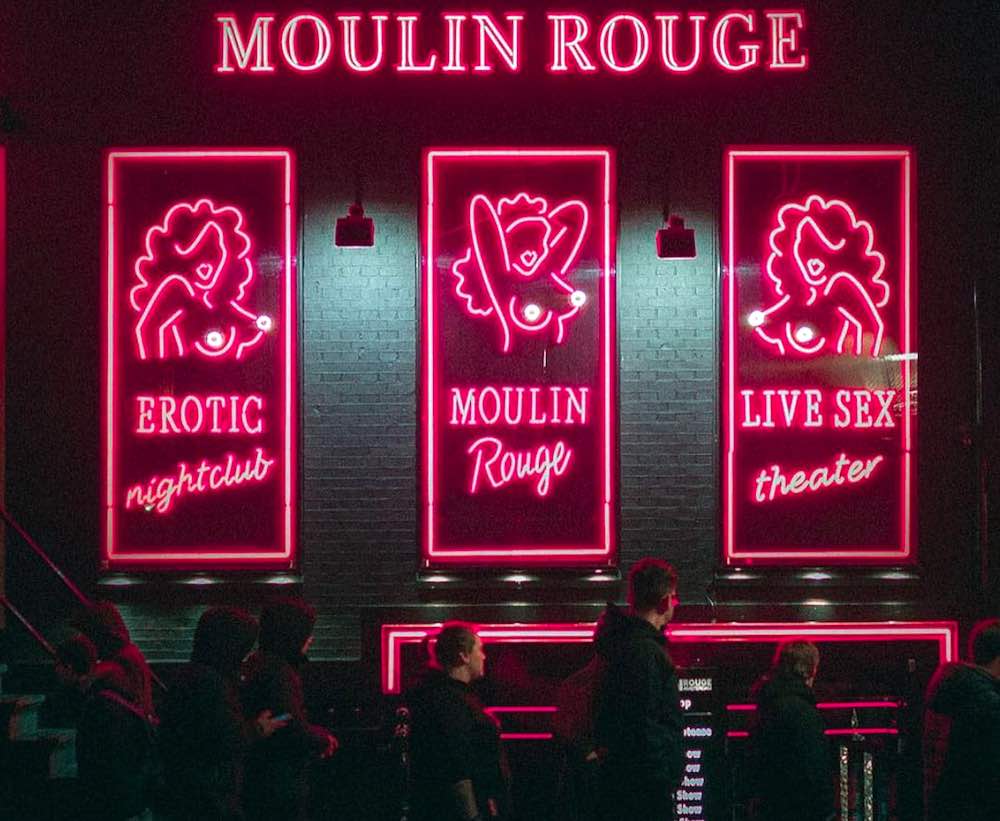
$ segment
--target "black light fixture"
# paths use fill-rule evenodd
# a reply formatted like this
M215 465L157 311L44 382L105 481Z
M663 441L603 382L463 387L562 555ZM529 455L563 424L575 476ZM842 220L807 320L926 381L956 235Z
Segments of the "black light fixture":
M335 226L335 245L339 247L372 247L374 243L374 224L373 219L364 215L364 210L359 198L356 202L349 207L347 217L337 218Z
M689 259L696 258L695 229L686 228L682 217L664 212L665 226L656 233L657 256L662 259Z

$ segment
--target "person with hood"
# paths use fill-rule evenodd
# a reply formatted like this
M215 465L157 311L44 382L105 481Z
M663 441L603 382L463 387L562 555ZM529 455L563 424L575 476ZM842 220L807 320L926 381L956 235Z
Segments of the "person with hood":
M497 723L484 712L483 706L471 689L470 684L484 675L485 656L480 638L466 625L454 623L444 626L435 639L434 654L438 666L429 669L424 679L408 692L407 699L411 712L411 732L410 739L413 821L476 821L502 817L507 804L507 776Z
M777 649L771 669L755 683L751 690L751 700L758 706L748 745L748 767L752 793L757 801L757 818L773 821L825 821L835 816L835 805L830 748L825 735L825 727L812 690L819 663L819 652L815 645L806 641L795 640L782 643Z
M258 623L250 614L238 608L217 607L208 609L202 614L196 627L190 663L180 670L171 682L160 711L159 741L165 781L165 813L168 818L228 821L242 818L242 794L244 758L248 743L257 736L269 735L286 723L274 720L269 710L249 722L243 715L239 692L240 668L257 640Z
M312 641L316 614L313 608L301 600L280 599L264 607L260 618L259 649L249 660L249 670L243 696L243 705L247 715L257 716L266 711L287 724L270 735L254 741L246 757L244 805L247 818L274 821L306 818L308 811L309 765L314 759L331 757L338 747L337 739L322 727L308 723L306 718L300 670Z
M672 792L680 782L683 766L682 720L676 669L667 651L664 629L672 617L676 603L677 575L671 565L659 559L645 558L636 563L629 573L628 612L609 602L595 631L595 651L603 661L604 669L594 695L594 739L600 760L600 817L606 821L661 821L672 816Z
M142 652L131 640L130 634L117 607L111 602L100 601L92 604L77 618L76 625L80 632L92 641L96 648L98 662L94 670L94 678L98 680L104 677L114 678L130 701L149 717L155 715L152 694L152 672Z
M47 726L56 727L76 728L81 717L92 681L97 659L96 649L92 641L78 632L58 645L54 661L54 671L58 685L53 693L47 697L41 708L42 719Z
M78 629L95 644L97 661L77 729L76 754L78 768L79 818L115 821L148 817L157 771L155 743L156 718L153 713L150 668L138 647L132 641L118 609L112 603L100 602L90 606L78 621Z
M924 731L925 797L928 821L959 819L963 821L996 821L1000 816L1000 618L977 623L970 637L971 663L947 663L937 670L928 687Z

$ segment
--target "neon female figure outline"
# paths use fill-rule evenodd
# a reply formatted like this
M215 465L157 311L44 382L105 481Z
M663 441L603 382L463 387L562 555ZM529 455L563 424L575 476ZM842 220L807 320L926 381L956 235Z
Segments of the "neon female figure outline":
M500 197L496 205L484 194L473 195L468 208L468 225L471 243L451 267L453 289L469 315L478 318L492 317L500 332L500 346L503 353L512 352L514 336L550 332L556 345L566 339L566 325L587 303L587 295L566 281L570 271L577 261L589 226L589 209L582 201L569 199L550 209L547 198L521 192L512 198Z
M814 356L826 350L839 354L878 356L884 339L885 325L880 311L890 300L890 286L881 279L886 265L885 256L875 249L875 237L871 223L858 218L850 204L838 199L827 200L813 193L803 202L786 203L777 210L774 228L767 239L770 251L764 271L776 301L765 308L752 311L747 319L757 338L783 355Z
M193 203L178 202L166 210L162 223L151 226L145 235L144 252L135 262L134 272L137 283L129 292L130 305L138 314L134 330L137 354L140 360L182 358L193 354L213 361L229 357L239 361L273 328L271 316L254 313L244 303L256 274L250 257L252 242L245 230L243 213L233 205L217 205L205 197Z

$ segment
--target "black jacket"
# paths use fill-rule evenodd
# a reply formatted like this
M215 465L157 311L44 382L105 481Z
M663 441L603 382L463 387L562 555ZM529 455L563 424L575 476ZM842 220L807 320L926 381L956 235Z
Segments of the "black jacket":
M193 663L180 670L171 682L162 707L159 737L170 818L180 819L236 819L242 817L241 796L244 757L246 750L248 726L241 711L236 683L226 679L212 667Z
M816 704L812 691L801 677L790 673L777 672L765 676L754 685L752 696L758 708L749 743L749 770L754 792L760 800L760 817L769 821L820 821L831 816L835 810L833 775L830 747L824 733L825 726Z
M451 786L466 779L472 783L480 813L489 818L487 801L492 798L502 812L507 802L507 778L497 725L484 711L480 702L468 685L449 676L443 671L432 669L420 683L408 692L407 699L411 712L411 735L410 739L413 817L422 820L447 821L458 818Z
M244 804L247 817L272 820L305 818L307 814L309 783L308 763L322 755L327 746L329 735L324 728L309 723L306 718L301 678L298 669L287 657L272 653L257 653L250 661L250 672L243 694L243 704L246 715L255 716L265 710L271 710L274 717L289 715L289 724L269 737L256 740L251 746L247 756L244 795Z
M981 668L972 665L957 663L947 665L938 670L928 688L924 735L925 780L928 816L930 820L961 819L965 821L996 821L1000 816L1000 681Z
M651 779L662 781L671 789L680 781L683 765L682 714L680 709L677 672L667 652L665 636L643 619L630 615L613 604L609 604L598 625L595 634L595 650L604 659L606 667L596 692L594 731L596 745L606 751L604 766L644 781Z

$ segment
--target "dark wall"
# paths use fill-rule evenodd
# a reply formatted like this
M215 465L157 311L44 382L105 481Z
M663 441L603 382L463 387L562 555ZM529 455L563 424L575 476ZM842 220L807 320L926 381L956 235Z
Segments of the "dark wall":
M708 67L699 77L669 78L653 69L636 78L552 78L540 70L546 44L528 39L530 69L519 78L350 78L337 68L315 77L217 77L214 12L231 9L210 3L19 4L0 31L0 91L17 115L5 123L8 158L8 261L7 498L10 508L72 574L90 587L98 580L100 188L102 148L131 145L284 145L298 155L301 322L301 449L300 544L305 595L321 609L316 655L344 659L360 656L363 607L416 605L427 599L416 582L416 401L419 157L425 146L473 144L608 144L618 156L618 313L620 363L621 565L652 552L678 564L685 602L703 602L718 563L718 217L723 146L730 143L876 143L913 145L917 154L920 387L920 555L928 585L918 606L943 618L957 614L955 602L974 580L978 496L974 452L976 380L972 285L996 233L988 218L996 148L984 123L996 113L986 48L997 13L987 2L931 16L902 0L878 4L806 3L811 69L803 74L730 77ZM159 585L130 596L129 614L144 650L157 659L185 656L198 603ZM699 257L690 263L657 260L653 240L666 203L697 229ZM332 244L333 219L345 212L359 182L378 237L372 250L337 249ZM11 592L52 614L51 582L15 547L9 556ZM541 10L529 11L528 31L545 31ZM986 315L984 339L995 339L996 320ZM308 4L330 19L342 7ZM246 19L264 6L236 4ZM266 7L282 16L292 6L277 2ZM584 600L600 602L604 589L582 594ZM631 8L650 17L652 6L637 2ZM995 368L984 376L995 397ZM466 590L457 601L478 600Z

